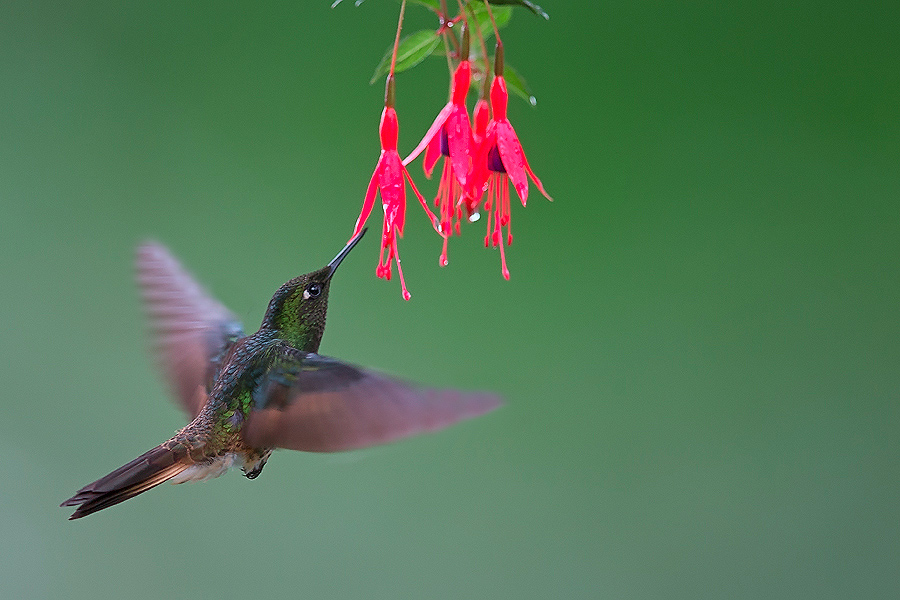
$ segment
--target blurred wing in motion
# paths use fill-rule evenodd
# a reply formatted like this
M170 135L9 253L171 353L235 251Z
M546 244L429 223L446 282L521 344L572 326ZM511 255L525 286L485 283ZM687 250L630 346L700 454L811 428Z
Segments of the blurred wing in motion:
M230 311L206 293L165 247L157 243L145 243L137 248L137 277L146 309L150 319L155 352L164 374L171 385L180 405L192 418L196 416L206 399L206 392L214 377L219 363L225 352L235 340L243 336L242 326Z
M312 452L328 452L348 450L386 443L401 438L441 429L459 421L486 413L501 405L501 399L494 394L443 389L422 388L327 357L286 349L261 381L254 396L255 406L243 431L245 442L256 448L279 447Z

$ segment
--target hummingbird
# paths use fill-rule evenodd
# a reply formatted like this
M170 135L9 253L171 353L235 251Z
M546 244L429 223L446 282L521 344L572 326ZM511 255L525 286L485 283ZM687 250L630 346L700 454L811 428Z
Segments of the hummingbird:
M287 281L273 295L257 332L247 336L232 312L205 292L163 245L152 243L140 245L137 254L138 281L150 317L160 363L173 388L175 396L192 421L168 440L76 492L60 506L78 506L69 519L77 519L127 500L165 482L180 483L218 477L235 465L251 480L259 476L274 449L283 448L311 452L335 452L367 447L442 428L498 408L501 399L492 393L422 387L317 353L325 328L327 305L332 277L343 260L365 234L363 229L325 267Z

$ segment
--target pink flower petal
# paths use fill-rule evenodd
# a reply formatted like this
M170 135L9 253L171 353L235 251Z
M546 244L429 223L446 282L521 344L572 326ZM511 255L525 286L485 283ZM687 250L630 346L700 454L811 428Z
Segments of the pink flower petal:
M541 192L549 201L554 201L549 195L544 188L542 183L530 167L526 158L525 163L525 168L527 172L538 188ZM523 156L524 159L524 153Z
M406 166L420 154L426 147L433 137L435 137L451 112L453 108L453 103L448 103L439 113L425 135L417 146L403 161L403 165Z
M473 142L470 121L464 105L455 105L444 126L447 136L449 153L456 179L464 189L468 187L467 180L472 168Z
M428 143L423 163L423 169L427 177L431 178L434 167L441 154L440 135L435 135Z
M379 184L385 217L385 221L388 225L388 230L393 231L394 225L401 234L403 229L406 205L405 192L403 177L405 170L396 151L385 151L383 162L384 166L379 175Z
M387 207L396 205L404 202L403 168L398 155L395 151L385 151L382 157L382 168L379 172L378 185L380 189L383 204Z
M496 121L496 138L497 146L503 165L519 196L523 205L527 204L528 188L528 179L525 169L526 161L524 152L515 132L508 120Z
M359 233L365 224L372 210L377 190L377 182L381 166L381 157L378 162L369 183L361 212L357 220L352 238Z

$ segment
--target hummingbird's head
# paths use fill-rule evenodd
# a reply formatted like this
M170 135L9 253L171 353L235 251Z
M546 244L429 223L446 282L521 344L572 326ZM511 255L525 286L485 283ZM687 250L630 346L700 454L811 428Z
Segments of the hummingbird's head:
M266 314L261 327L276 330L279 337L286 339L297 349L308 352L317 352L324 331L330 282L340 263L365 234L365 228L351 239L336 257L324 268L295 278L282 285L270 301Z

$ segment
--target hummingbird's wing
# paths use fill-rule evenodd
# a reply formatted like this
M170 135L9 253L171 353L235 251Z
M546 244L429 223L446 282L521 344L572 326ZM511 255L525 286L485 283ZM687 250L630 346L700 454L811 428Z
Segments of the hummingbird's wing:
M262 379L254 394L255 407L243 429L244 441L254 448L279 447L311 452L329 452L355 449L389 442L401 438L440 429L461 420L477 416L499 407L502 401L495 394L444 389L423 388L327 357L300 352L292 349L284 352Z
M242 325L227 308L207 294L166 248L158 243L144 243L137 248L137 278L150 320L155 351L166 378L171 384L180 405L192 418L196 416L206 399L206 389L210 385L222 356L234 341L243 336Z

